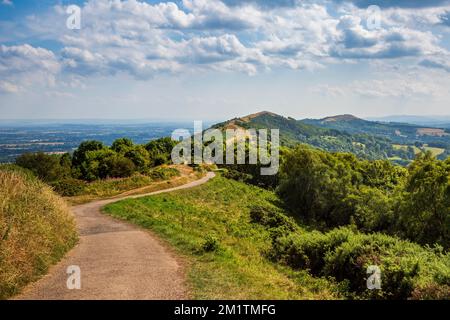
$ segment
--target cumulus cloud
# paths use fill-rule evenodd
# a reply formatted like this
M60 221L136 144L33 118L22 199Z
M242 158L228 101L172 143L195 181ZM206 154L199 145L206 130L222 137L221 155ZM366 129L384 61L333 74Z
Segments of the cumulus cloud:
M11 93L18 92L20 87L35 84L53 85L55 81L55 77L59 73L60 65L54 53L43 48L36 48L26 44L25 45L11 46L0 45L0 81L2 81L2 91Z
M439 5L449 4L449 0L333 0L339 3L346 2L352 3L361 8L367 8L368 6L375 5L379 6L383 8L397 7L410 8L419 8L441 6Z
M441 25L445 25L450 27L450 10L448 11L446 11L439 15Z
M405 99L435 98L440 97L446 94L448 90L444 86L434 83L427 77L422 77L418 74L413 77L409 75L406 77L398 76L394 76L384 79L378 79L362 81L357 81L344 85L330 85L326 84L320 85L310 88L311 92L332 98L343 97L350 97L355 96L373 99L392 99L407 98Z
M369 1L382 7L381 28L371 30L367 28L368 13L366 7L367 1L350 0L316 1L285 0L281 1L253 0L244 1L226 0L188 0L151 3L135 0L87 0L82 7L82 30L70 30L65 28L66 11L64 6L58 5L43 17L32 16L27 19L28 30L33 30L33 37L60 42L62 49L56 52L24 45L17 47L4 47L0 53L0 75L3 80L14 84L16 79L6 76L2 69L9 71L17 67L17 74L28 72L39 75L47 74L46 81L50 83L61 73L67 76L85 77L98 75L109 76L121 73L129 74L138 79L148 79L160 73L173 73L208 69L218 71L235 71L253 74L274 68L306 69L310 70L325 67L330 63L349 63L362 59L378 60L411 57L417 58L417 62L447 52L440 45L440 37L429 28L444 21L443 14L450 10L445 1L428 1L426 6L414 1L392 1L391 5L382 0ZM55 28L55 23L60 24L63 28Z
M4 5L9 6L13 6L13 2L10 0L2 0L1 4Z
M364 26L360 17L353 15L345 15L341 17L337 28L340 34L336 43L330 50L330 54L335 57L349 59L388 59L415 56L423 56L437 53L443 51L439 45L439 38L430 31L413 30L409 28L393 26L386 28L380 28L369 30Z
M450 57L448 56L444 58L442 57L438 58L434 57L425 59L420 62L419 65L424 66L422 67L437 69L441 69L445 71L450 72Z
M0 80L0 93L16 93L20 90L18 86L14 84L7 81L4 81Z

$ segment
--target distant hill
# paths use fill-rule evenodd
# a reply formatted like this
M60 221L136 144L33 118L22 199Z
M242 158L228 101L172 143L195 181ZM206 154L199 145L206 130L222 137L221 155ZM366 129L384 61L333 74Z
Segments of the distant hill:
M307 119L299 120L289 117L285 117L269 111L263 111L253 114L236 118L214 125L213 127L223 129L234 129L238 128L247 129L253 128L258 129L265 128L280 129L280 138L282 145L291 146L300 143L304 143L332 152L350 152L360 157L371 159L391 159L403 164L414 158L416 154L429 149L438 156L446 156L450 147L450 131L440 128L428 127L402 123L388 123L364 120L348 114L328 117L321 119Z
M450 146L450 129L442 128L431 126L425 126L414 124L395 122L391 122L369 121L357 118L351 115L338 115L340 116L329 117L322 119L305 119L300 121L303 123L330 129L334 129L347 132L353 134L369 134L390 139L393 143L410 145L429 144L439 144L444 147Z
M280 129L280 136L281 144L285 146L292 146L299 143L304 143L332 152L350 152L360 157L371 159L384 159L398 155L399 151L394 149L390 140L382 137L376 137L372 135L351 133L330 128L315 124L297 120L290 117L285 117L268 111L265 111L233 119L212 126L219 129L237 128L248 129L252 128L257 129L265 128ZM352 120L349 115L342 118L343 119Z
M406 123L418 125L423 126L434 126L446 128L450 128L450 116L425 116L403 115L392 115L394 116L379 117L375 117L367 118L367 120L372 121L387 122Z
M349 114L344 114L346 115L340 115L323 118L321 121L325 123L330 122L348 122L359 121L363 121L363 120L354 116Z

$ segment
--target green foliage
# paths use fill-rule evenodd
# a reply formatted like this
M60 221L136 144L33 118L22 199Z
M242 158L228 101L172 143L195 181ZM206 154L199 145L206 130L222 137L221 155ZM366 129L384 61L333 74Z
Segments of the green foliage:
M250 218L252 223L257 223L262 225L270 229L282 229L283 232L290 232L298 230L298 226L295 221L291 218L287 216L280 209L273 207L253 206L250 211Z
M387 161L372 161L360 160L349 154L331 154L304 146L299 146L285 154L280 170L280 182L277 192L291 211L306 222L322 229L326 229L348 225L353 225L361 231L370 232L382 232L403 237L422 244L440 244L446 248L450 248L450 160L444 161L437 160L430 154L420 155L407 169L393 165Z
M135 164L128 158L124 156L120 155L113 155L106 158L102 164L103 165L101 173L99 177L100 179L109 178L123 178L131 176L136 170Z
M326 233L315 232L301 233L291 233L275 239L270 254L273 259L284 263L294 268L307 269L314 275L332 277L338 281L347 283L348 297L359 298L400 299L417 298L450 298L450 255L442 253L439 249L423 248L415 244L382 234L363 234L355 232L347 228L339 228ZM381 290L368 290L366 284L367 276L367 267L371 265L377 265L381 270ZM429 290L429 288L441 288L438 290Z
M385 137L381 137L363 132L359 133L350 133L332 128L326 128L306 122L284 117L270 113L264 112L254 117L242 119L243 118L230 120L234 125L245 128L262 129L266 129L275 128L280 130L280 141L283 146L292 147L300 143L308 144L317 148L331 152L350 152L362 158L369 159L386 159L400 153L393 148L391 140ZM230 122L222 123L213 126L219 128L226 127Z
M213 235L209 234L208 234L205 238L204 242L202 246L203 251L208 252L214 252L220 249L220 242L218 238Z
M135 200L128 200L108 205L105 212L126 219L155 231L193 260L190 275L196 297L205 298L278 298L297 297L314 292L313 297L329 297L331 287L334 296L358 299L450 299L450 255L440 247L426 247L380 233L364 234L347 227L335 229L325 233L317 231L307 231L300 226L279 207L275 206L278 199L269 191L238 182L218 177L206 185L193 189ZM370 264L381 268L381 290L367 290L367 268ZM180 212L184 213L184 219L180 219ZM285 283L287 275L291 284Z
M178 173L168 170L154 171L153 167L170 162L170 154L173 147L176 143L169 138L164 138L149 142L147 145L135 145L129 138L121 138L114 141L110 148L97 141L83 141L74 152L72 157L68 154L60 155L48 155L41 153L21 155L16 161L17 165L29 169L43 180L49 183L62 195L70 196L83 194L83 183L77 180L89 182L101 179L130 177L137 172L147 174L156 179L166 179Z
M151 162L150 156L148 152L144 147L144 146L139 145L131 148L126 152L125 151L124 156L132 161L138 171L143 172L150 166L150 162Z
M446 248L450 248L450 158L445 161L436 160L430 153L419 156L415 162L409 168L409 174L402 200L400 207L400 222L405 236L423 244L438 242Z
M16 164L21 167L28 169L41 179L46 182L51 182L70 177L71 175L70 156L66 154L62 156L58 155L49 155L42 153L27 153L20 156L16 159Z
M112 143L111 148L115 152L123 154L127 152L131 149L132 149L134 145L131 139L125 138L119 138Z
M170 163L170 158L172 150L177 143L178 142L173 140L169 137L162 138L150 141L149 143L145 145L146 150L149 152L150 158L152 162L153 166L157 166Z
M86 186L86 182L76 179L72 178L69 178L65 179L59 180L51 184L55 192L62 196L77 196L83 194L84 191Z
M74 151L73 155L72 164L75 167L83 166L82 165L86 160L86 156L87 152L91 151L95 151L103 149L105 147L102 142L92 140L90 141L86 141L81 143L78 148Z

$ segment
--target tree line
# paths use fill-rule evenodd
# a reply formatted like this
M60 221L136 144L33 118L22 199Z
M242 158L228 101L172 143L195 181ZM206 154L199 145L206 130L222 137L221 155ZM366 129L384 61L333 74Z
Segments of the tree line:
M153 168L160 165L170 163L170 156L172 149L176 143L170 138L163 138L151 141L145 145L135 144L128 138L121 138L114 141L110 147L105 145L101 142L93 140L82 142L76 150L72 154L68 153L61 155L50 155L42 153L27 153L20 156L16 159L16 164L30 170L37 176L47 183L54 183L70 179L75 179L89 182L101 179L112 178L123 178L131 176L136 173L147 174Z

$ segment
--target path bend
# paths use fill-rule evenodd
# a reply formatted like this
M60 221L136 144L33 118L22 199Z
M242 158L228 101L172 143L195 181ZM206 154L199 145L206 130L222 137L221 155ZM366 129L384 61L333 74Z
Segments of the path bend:
M133 225L102 214L100 209L105 205L125 199L137 198L201 186L216 175L210 171L206 176L200 179L180 186L141 195L133 195L95 201L72 207L81 241L57 264L50 269L48 274L36 282L28 286L16 299L27 300L100 300L131 299L135 300L174 299L185 299L189 297L185 283L185 275L182 261L171 250L149 231ZM72 265L79 266L81 271L81 289L68 290L66 282L68 278L67 267Z

